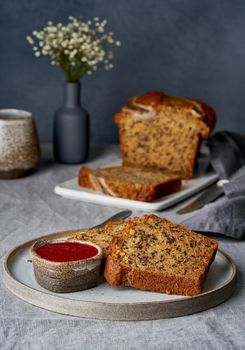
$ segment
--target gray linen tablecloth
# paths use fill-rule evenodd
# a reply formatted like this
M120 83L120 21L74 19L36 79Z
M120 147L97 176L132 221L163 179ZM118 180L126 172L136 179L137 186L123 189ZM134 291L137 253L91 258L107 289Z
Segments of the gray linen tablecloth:
M221 248L232 257L238 268L237 288L231 299L216 307L200 313L184 317L151 321L130 322L104 321L75 318L44 310L29 304L19 299L6 289L1 280L0 285L0 349L87 349L208 349L245 349L245 295L244 290L245 262L245 242L236 240L220 235L214 237L219 239ZM71 166L55 164L52 159L50 146L43 148L43 159L37 171L27 178L8 181L0 181L0 255L1 259L10 249L23 242L52 232L85 227L96 224L119 210L115 208L95 205L72 200L64 199L54 194L54 186L76 176L79 166ZM92 148L89 164L99 166L118 160L118 146L101 147ZM180 205L158 213L158 215L180 222L187 221L188 217L178 216L175 212ZM218 230L214 222L209 222L210 230ZM217 203L221 205L225 198L220 198ZM135 211L133 215L140 215L144 213ZM2 274L2 263L0 273Z

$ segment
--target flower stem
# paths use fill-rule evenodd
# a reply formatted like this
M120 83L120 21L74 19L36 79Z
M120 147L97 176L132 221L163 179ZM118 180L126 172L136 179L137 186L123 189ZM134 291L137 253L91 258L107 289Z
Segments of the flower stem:
M62 68L65 78L67 82L78 82L90 69L89 65L86 63L78 62L77 64L73 65L72 66L66 56L61 56L60 59L60 67Z

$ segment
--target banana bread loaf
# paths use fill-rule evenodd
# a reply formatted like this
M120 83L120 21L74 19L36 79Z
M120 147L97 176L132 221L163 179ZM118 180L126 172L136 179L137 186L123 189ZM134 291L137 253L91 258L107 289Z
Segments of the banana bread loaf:
M175 174L169 174L165 172L157 170L152 170L140 168L122 166L124 167L116 167L95 169L91 169L87 167L81 167L79 175L79 184L84 187L92 189L101 193L105 193L115 197L125 198L144 201L151 201L157 198L180 190L181 184L180 176Z
M185 295L196 295L201 293L202 287L210 266L215 256L218 245L216 241L208 238L200 234L195 233L180 225L154 215L147 215L140 218L136 218L129 220L127 226L120 234L113 238L110 249L110 253L106 261L104 276L108 283L114 286L124 285L145 290L155 291L163 293Z
M193 171L199 150L201 141L207 139L214 127L216 119L214 110L204 103L200 101L192 99L172 97L168 96L162 92L153 91L144 94L144 95L131 98L122 109L122 111L115 116L115 121L119 127L119 135L121 154L123 161L123 165L147 167L168 170L166 171L180 174L182 179L190 179L193 175Z

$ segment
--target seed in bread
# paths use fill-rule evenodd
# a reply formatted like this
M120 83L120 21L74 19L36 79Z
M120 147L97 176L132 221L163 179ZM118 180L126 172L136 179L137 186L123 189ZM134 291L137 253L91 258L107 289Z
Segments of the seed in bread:
M154 215L147 215L142 217L129 220L128 224L121 234L113 238L111 245L110 253L106 261L104 276L108 283L114 286L124 285L136 288L170 294L189 295L196 295L201 293L204 281L217 250L217 242L202 235L195 233L180 225Z
M81 167L79 175L79 184L84 187L89 188L101 193L105 193L115 197L125 198L144 201L152 201L160 197L180 190L181 184L180 176L173 173L171 174L161 171L133 167L119 166L120 167L115 167L95 169L91 169L87 167Z

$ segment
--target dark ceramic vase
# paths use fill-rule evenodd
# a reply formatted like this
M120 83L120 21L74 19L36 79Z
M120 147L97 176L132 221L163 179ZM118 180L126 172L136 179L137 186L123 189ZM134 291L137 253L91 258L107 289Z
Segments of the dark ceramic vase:
M53 134L54 154L55 160L60 163L73 164L83 163L87 158L89 150L89 113L80 105L80 83L65 83L64 105L55 113L54 120L54 129Z

